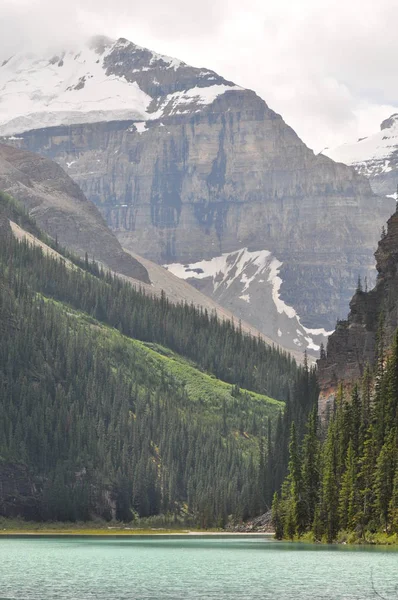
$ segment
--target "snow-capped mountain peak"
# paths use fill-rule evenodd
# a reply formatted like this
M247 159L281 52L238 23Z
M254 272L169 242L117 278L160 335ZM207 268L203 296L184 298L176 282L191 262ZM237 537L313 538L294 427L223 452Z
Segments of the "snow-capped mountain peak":
M355 142L351 143L347 143L332 149L325 149L322 153L339 162L358 167L361 172L366 175L373 175L377 172L386 172L391 155L397 150L398 144L398 114L394 114L389 118L383 121L380 127L380 131L367 137L360 138Z
M137 45L123 38L114 41L98 35L81 48L68 49L45 56L36 56L32 54L17 54L4 61L0 68L0 135L14 135L28 130L51 126L121 120L144 121L150 120L210 104L221 94L233 90L241 89L209 70L190 67L180 60L162 55Z
M334 160L354 167L361 174L370 178L373 189L378 194L391 196L396 192L398 180L397 174L398 166L398 114L395 113L381 123L379 131L367 137L359 138L356 142L344 144L336 148L323 150L322 153Z

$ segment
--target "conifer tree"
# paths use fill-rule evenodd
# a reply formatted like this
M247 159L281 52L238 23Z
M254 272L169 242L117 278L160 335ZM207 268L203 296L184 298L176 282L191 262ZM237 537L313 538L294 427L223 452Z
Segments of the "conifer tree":
M394 478L392 495L389 506L389 515L390 529L392 533L398 534L398 460L396 465Z
M375 497L374 490L374 478L377 455L377 445L375 428L370 424L364 443L363 453L359 460L359 471L358 475L360 488L360 501L359 522L362 534L364 533L366 527L372 518L373 514Z
M335 424L333 420L329 426L323 453L323 475L321 487L321 506L320 510L321 518L324 523L324 529L328 543L334 542L339 529L338 514L338 488L336 462L336 450L335 443L336 439Z
M382 448L377 459L374 481L375 504L376 512L384 529L388 530L390 502L392 498L394 481L394 469L395 465L394 454L394 437L391 433L388 439L387 439Z
M274 527L275 533L275 538L279 540L283 538L284 533L283 522L279 497L277 492L275 492L273 497L272 506L272 522Z
M310 526L313 522L315 514L315 509L319 499L319 473L320 469L319 460L320 444L317 435L317 407L314 407L310 414L307 427L307 432L303 440L302 459L302 486L306 512L305 521L305 526Z
M354 445L352 440L350 440L347 452L345 464L345 471L342 477L339 498L339 526L343 529L353 529L355 526L355 518L358 510L357 481L357 457L354 450Z

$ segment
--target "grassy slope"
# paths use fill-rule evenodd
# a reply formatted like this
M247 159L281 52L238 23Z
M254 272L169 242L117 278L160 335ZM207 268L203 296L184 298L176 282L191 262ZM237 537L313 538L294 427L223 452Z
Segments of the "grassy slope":
M244 449L258 445L258 438L238 431L241 415L251 418L254 414L259 424L265 424L265 419L269 417L274 424L285 403L264 395L241 389L238 398L232 395L233 386L201 370L193 363L170 350L157 344L143 342L124 336L117 330L100 323L87 314L79 312L60 302L45 299L57 306L62 311L72 318L76 326L89 327L96 337L96 343L106 348L111 363L116 368L124 367L129 373L129 364L134 363L134 369L141 369L148 374L153 382L160 382L162 378L172 379L178 386L183 388L189 401L189 414L197 416L203 424L222 420L224 402L226 407L228 431L233 431L237 443ZM184 405L180 408L184 412Z
M193 364L169 350L155 344L147 344L137 341L132 342L139 347L146 353L149 360L155 361L158 366L162 361L164 366L177 380L185 385L185 388L191 400L199 402L206 407L211 408L216 401L218 405L224 398L227 402L236 401L231 394L232 389L231 385L218 379L214 376L208 374L201 371ZM284 407L284 403L264 395L259 394L251 391L241 390L241 395L248 395L248 407L259 405L268 413L271 418L280 410ZM240 403L242 406L242 399Z

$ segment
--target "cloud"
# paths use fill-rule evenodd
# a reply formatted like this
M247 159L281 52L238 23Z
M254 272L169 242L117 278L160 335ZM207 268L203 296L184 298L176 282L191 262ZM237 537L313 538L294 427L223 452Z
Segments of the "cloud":
M398 20L398 3L394 0L354 0L248 0L244 3L239 0L151 0L146 2L129 0L70 0L66 3L58 0L3 0L1 26L0 57L20 49L34 50L62 44L79 44L87 36L102 33L114 37L124 36L140 44L180 58L191 64L209 67L240 84L253 89L294 128L306 143L317 150L371 133L390 112L398 111L398 80L395 69L398 41L394 25Z

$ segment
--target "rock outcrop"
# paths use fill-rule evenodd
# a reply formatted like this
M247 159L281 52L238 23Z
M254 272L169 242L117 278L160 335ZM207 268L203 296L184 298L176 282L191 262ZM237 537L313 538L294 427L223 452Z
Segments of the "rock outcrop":
M77 184L69 177L57 163L32 153L17 149L0 143L0 190L7 192L22 203L36 221L39 227L62 245L83 256L87 253L110 268L130 277L149 283L149 278L145 267L122 249L119 242L109 229L97 209L84 195Z
M373 254L383 225L394 209L394 201L379 198L372 193L368 181L350 168L311 151L277 113L252 91L240 88L207 69L195 69L179 61L158 55L122 39L116 42L98 41L88 50L30 63L29 68L51 73L44 91L32 87L30 104L23 114L3 116L0 131L13 137L8 142L52 158L62 165L100 210L124 247L159 263L192 263L244 249L269 252L280 263L281 299L292 306L306 327L333 329L337 318L344 314L359 274L371 281L375 274ZM262 285L260 280L252 280L245 292L254 300L239 303L240 314L259 328L268 318L261 295L249 287ZM22 70L15 76L14 58L3 67L11 73L4 87L18 98ZM101 79L102 88L118 86L110 107L96 83ZM51 87L63 74L68 73L68 88ZM36 101L46 94L48 86L51 102ZM81 97L81 112L76 116L76 107Z
M46 497L46 486L48 491L48 481L44 478L32 473L27 466L21 463L0 461L0 517L13 518L20 518L30 521L41 521L49 518ZM101 518L107 520L116 519L116 506L115 493L111 486L101 486L97 483L88 480L91 499L90 518ZM78 484L87 477L86 469L83 469L75 474L74 486Z
M398 211L389 219L387 232L380 241L375 255L378 274L376 286L370 291L358 290L352 299L350 305L350 312L347 319L339 322L334 333L329 338L326 356L319 360L320 405L321 413L333 401L338 383L341 382L349 386L360 378L367 364L372 367L375 361L377 340L377 334L382 314L383 324L383 337L386 348L390 345L398 326Z
M0 516L12 518L19 517L29 520L41 520L42 516L41 495L42 497L42 485L33 479L25 465L14 463L6 463L0 462Z
M12 234L12 233L8 217L2 209L1 204L0 207L0 236L3 237L7 236Z

